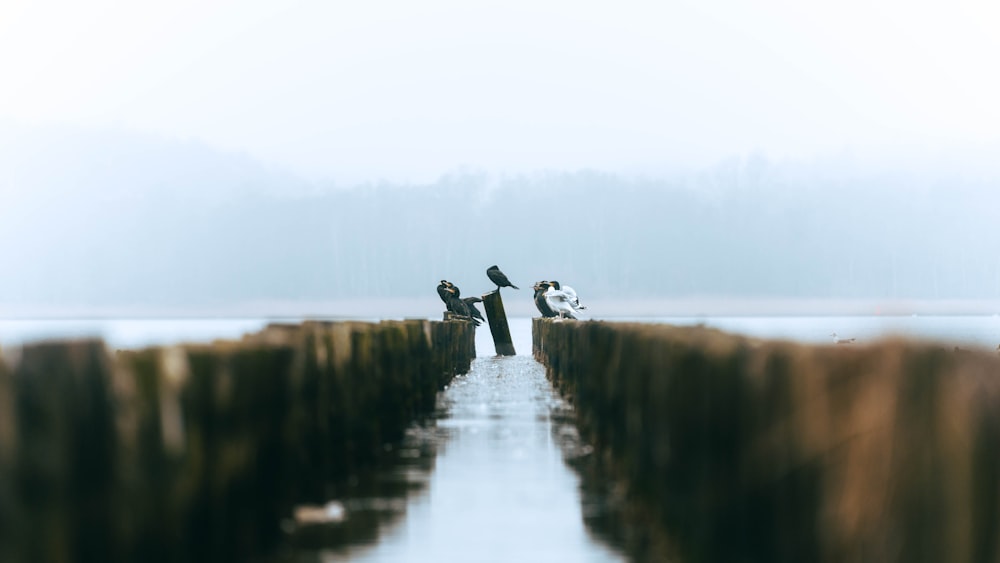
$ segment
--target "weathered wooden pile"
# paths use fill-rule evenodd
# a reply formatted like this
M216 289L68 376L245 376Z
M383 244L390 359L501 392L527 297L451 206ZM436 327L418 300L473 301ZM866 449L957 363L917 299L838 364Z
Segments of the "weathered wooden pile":
M123 351L110 354L101 340L28 344L10 362L0 362L0 562L111 562L245 561L264 553L280 539L280 524L297 502L326 501L346 478L363 469L416 418L434 408L436 394L455 374L467 372L475 355L473 327L469 322L408 320L382 323L317 322L269 327L240 341Z
M723 561L769 562L991 562L1000 560L1000 360L987 351L965 351L937 344L889 340L862 346L806 346L785 342L752 340L701 328L594 322L534 321L534 353L547 367L548 376L573 401L584 437L595 447L590 469L625 499L632 554L636 560Z

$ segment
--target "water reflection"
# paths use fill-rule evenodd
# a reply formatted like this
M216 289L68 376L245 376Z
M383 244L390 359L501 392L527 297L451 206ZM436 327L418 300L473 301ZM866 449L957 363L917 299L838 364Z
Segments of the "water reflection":
M424 492L435 464L437 445L445 439L432 418L410 427L401 443L389 448L375 469L353 479L349 482L332 485L330 489L331 500L321 506L299 506L283 525L288 540L280 552L268 560L277 563L314 563L350 560L355 551L374 544L406 514L409 499Z
M398 465L375 478L377 494L344 499L344 522L307 526L295 526L290 529L294 547L282 561L308 562L365 561L618 561L624 559L592 536L585 525L579 478L563 459L585 459L590 450L579 443L570 408L545 379L544 368L530 357L530 341L518 345L521 356L503 358L479 357L469 374L455 379L450 387L439 395L436 416L411 431L401 449L411 454L397 456ZM387 491L402 484L402 491L389 503Z

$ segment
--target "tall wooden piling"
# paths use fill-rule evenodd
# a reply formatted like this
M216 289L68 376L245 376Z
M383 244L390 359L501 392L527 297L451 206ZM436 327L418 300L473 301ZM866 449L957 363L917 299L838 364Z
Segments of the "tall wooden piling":
M512 356L516 354L512 341L508 324L499 289L483 295L483 302L491 332L494 341L496 352L498 356Z

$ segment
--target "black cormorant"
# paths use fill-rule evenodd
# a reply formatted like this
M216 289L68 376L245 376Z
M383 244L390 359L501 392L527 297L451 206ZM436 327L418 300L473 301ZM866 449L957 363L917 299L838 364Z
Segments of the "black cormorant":
M474 303L482 302L482 298L474 296L470 297L461 298L466 304L472 317L481 321L485 321L485 319Z
M437 287L437 292L442 301L447 305L449 298L452 294L447 289L453 285L446 280L441 280L439 285Z
M459 288L452 284L447 289L449 296L447 303L447 309L456 315L470 319L478 326L480 322L474 318L470 310L471 306L461 299Z
M545 298L545 292L548 287L548 282L542 281L537 283L533 286L534 292L534 300L536 307L544 318L556 317L557 315L548 305Z
M504 273L500 271L497 265L493 265L487 269L486 273L490 280L498 286L498 290L503 287L511 287L514 289L519 289L518 287L512 284Z

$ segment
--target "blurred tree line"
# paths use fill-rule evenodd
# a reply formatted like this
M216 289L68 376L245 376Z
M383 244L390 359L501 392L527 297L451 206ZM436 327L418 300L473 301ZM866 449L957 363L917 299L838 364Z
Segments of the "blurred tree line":
M0 216L0 255L7 266L0 282L0 303L179 304L236 303L257 300L432 296L439 278L451 279L470 295L492 289L483 271L495 262L523 289L543 278L569 281L588 297L713 296L843 298L1000 298L1000 231L993 227L997 200L989 178L864 169L834 160L808 163L774 163L754 154L748 158L726 160L711 168L650 178L589 171L499 175L462 170L425 185L368 184L350 188L305 189L279 174L258 185L245 160L238 157L204 178L196 171L171 175L140 166L124 177L59 175L56 182L24 184L26 175L0 177L8 188L35 190ZM240 171L235 180L226 174L227 167Z

